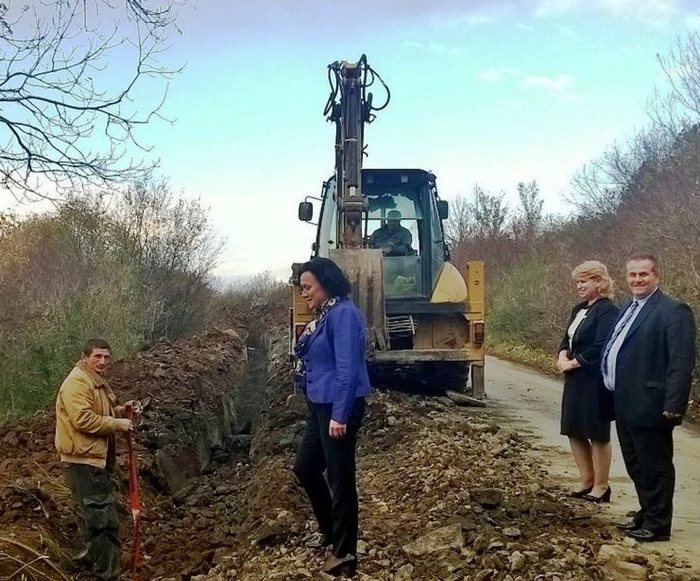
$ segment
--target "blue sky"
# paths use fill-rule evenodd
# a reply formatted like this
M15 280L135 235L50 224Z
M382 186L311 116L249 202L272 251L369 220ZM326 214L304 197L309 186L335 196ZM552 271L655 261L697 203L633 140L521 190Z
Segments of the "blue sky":
M334 133L321 114L328 92L325 65L337 59L355 60L364 52L392 89L392 103L367 130L368 167L417 167L434 171L443 199L470 193L475 183L489 190L505 189L512 196L518 181L538 180L549 212L569 212L562 198L576 169L602 153L607 144L624 138L645 121L644 104L662 77L655 55L667 51L679 33L700 27L700 8L679 0L528 0L510 2L394 0L357 0L348 4L323 0L269 1L193 0L180 8L179 29L164 60L175 65L186 63L184 71L172 80L164 113L175 122L157 122L141 131L141 141L151 144L174 188L211 206L215 227L228 241L218 272L225 277L269 270L287 273L291 262L308 259L314 229L296 220L296 207L305 195L318 194L322 181L332 173Z

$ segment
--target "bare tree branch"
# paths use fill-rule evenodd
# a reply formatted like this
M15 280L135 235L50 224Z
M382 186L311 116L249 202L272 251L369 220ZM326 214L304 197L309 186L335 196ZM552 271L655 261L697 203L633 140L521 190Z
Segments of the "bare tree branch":
M666 81L665 86L658 87L647 105L648 124L623 143L615 143L608 148L601 157L584 166L572 179L573 190L566 199L575 205L582 215L599 216L612 214L627 197L636 194L643 185L643 181L662 169L671 162L684 142L684 136L690 135L700 121L700 33L692 32L677 38L676 43L667 55L657 57Z
M136 130L160 115L167 91L167 82L176 71L166 68L159 61L175 16L172 3L162 0L41 0L32 11L25 7L12 15L8 6L0 4L0 186L19 199L30 197L64 198L68 193L90 187L145 178L157 162L138 160L150 149L137 139ZM144 107L152 99L154 82L158 83L160 96Z

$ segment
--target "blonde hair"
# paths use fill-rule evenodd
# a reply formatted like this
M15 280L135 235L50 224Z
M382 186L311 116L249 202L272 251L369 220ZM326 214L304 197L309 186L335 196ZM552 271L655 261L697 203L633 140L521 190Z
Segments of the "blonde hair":
M606 266L601 262L594 260L590 260L582 263L573 269L572 274L572 279L576 280L580 278L587 279L592 279L599 282L598 292L602 297L611 298L614 296L614 283L609 274Z

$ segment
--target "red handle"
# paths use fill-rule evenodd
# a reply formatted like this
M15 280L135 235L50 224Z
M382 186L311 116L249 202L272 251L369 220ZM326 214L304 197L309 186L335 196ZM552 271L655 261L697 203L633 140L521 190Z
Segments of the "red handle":
M132 512L134 523L132 531L132 550L131 573L132 581L139 581L139 575L138 571L140 558L139 552L140 546L140 518L141 506L138 479L135 446L135 435L134 431L127 432L128 455L129 483L129 504ZM130 403L125 406L126 417L133 422L134 418L134 409Z

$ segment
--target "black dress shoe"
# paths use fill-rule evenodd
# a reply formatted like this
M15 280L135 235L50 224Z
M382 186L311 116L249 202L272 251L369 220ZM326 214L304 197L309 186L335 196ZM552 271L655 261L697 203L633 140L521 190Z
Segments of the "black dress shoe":
M566 496L570 498L581 498L590 493L591 492L593 487L592 486L581 490L575 491L571 491L567 492Z
M650 530L642 528L637 529L628 531L627 536L641 542L670 541L670 534L666 533L650 531Z
M625 532L639 529L642 525L642 523L633 518L627 521L616 523L616 527L620 530Z
M611 489L609 486L604 493L600 496L596 496L589 494L584 495L582 498L590 502L599 503L609 503L611 498Z

